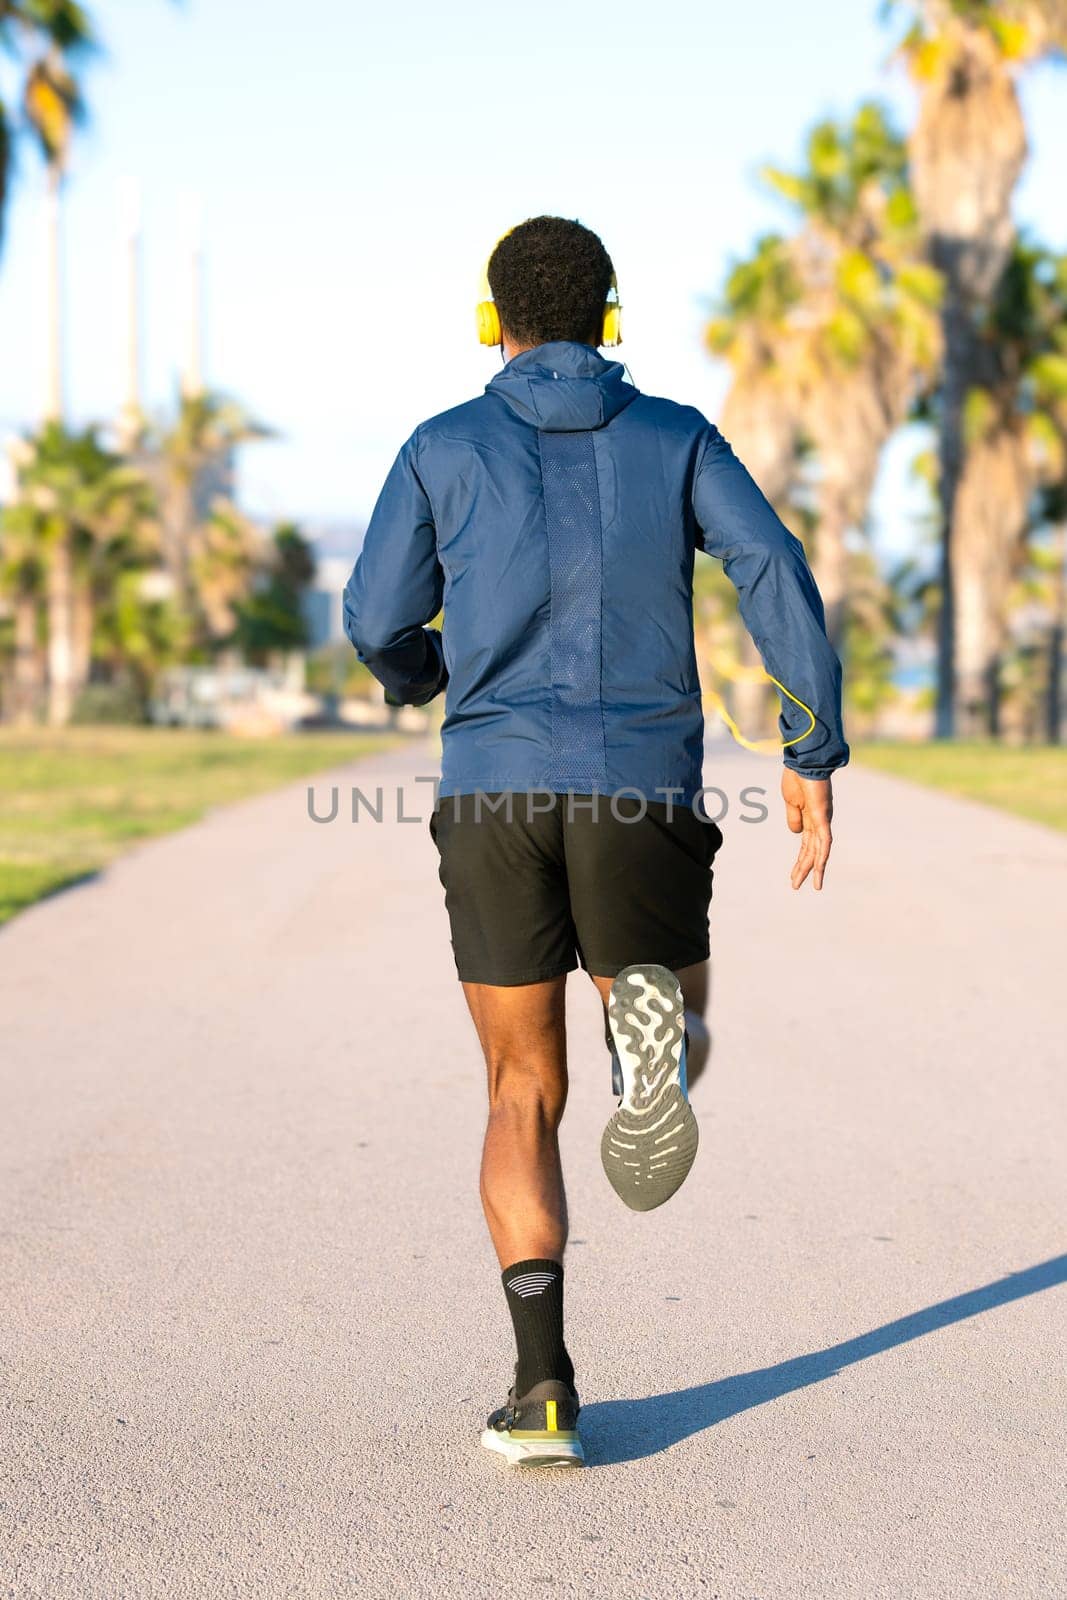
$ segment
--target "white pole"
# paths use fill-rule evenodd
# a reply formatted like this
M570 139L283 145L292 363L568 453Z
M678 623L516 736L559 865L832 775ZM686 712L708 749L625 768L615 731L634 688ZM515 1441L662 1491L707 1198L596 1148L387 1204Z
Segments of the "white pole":
M62 423L64 406L63 359L63 287L62 278L61 175L55 167L49 170L45 210L47 267L46 280L47 306L46 363L45 422Z
M203 395L203 267L202 210L199 195L187 192L181 198L181 229L184 255L188 272L187 289L188 296L185 352L182 371L181 390L184 399L191 399Z
M141 387L141 269L142 231L140 186L135 178L123 177L119 184L119 220L124 294L125 348L124 398L118 422L119 447L127 453L137 446L143 426Z

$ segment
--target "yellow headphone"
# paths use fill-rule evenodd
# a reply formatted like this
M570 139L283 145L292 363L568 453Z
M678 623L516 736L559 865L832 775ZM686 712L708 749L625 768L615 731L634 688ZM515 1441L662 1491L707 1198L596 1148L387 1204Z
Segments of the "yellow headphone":
M482 273L481 297L476 308L476 321L479 343L485 346L499 346L502 342L502 329L498 310L492 296L488 275L488 258ZM608 294L615 296L606 300L603 313L600 343L600 347L614 347L622 343L621 312L617 279L613 271ZM506 232L501 238L508 237Z

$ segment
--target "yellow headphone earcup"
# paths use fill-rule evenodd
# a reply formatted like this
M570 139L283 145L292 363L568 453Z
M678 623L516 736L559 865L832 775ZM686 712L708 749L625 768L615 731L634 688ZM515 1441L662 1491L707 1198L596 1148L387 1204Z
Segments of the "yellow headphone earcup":
M496 305L491 299L483 299L476 307L477 330L480 345L495 346L502 343L502 333L499 315Z
M603 316L601 346L612 347L621 343L621 308L616 302L606 304Z

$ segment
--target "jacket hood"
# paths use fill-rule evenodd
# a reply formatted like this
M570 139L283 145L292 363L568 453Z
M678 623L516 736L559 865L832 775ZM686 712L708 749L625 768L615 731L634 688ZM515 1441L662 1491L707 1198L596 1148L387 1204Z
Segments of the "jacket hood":
M497 394L517 416L544 432L569 432L595 430L605 425L637 396L638 390L625 379L623 364L605 360L591 346L569 341L553 341L516 355L486 387L486 392Z

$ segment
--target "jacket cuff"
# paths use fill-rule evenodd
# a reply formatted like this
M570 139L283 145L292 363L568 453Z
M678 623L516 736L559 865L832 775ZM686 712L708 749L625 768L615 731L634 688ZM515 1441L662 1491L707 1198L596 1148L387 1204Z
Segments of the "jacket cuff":
M815 781L821 781L831 778L833 774L847 765L850 758L850 752L846 749L845 753L835 762L823 765L805 765L801 762L786 756L783 761L784 766L801 777Z
M441 635L437 630L427 628L422 631L427 651L426 676L413 685L409 694L405 695L405 703L415 706L425 705L444 689L448 681L448 670L444 659Z

